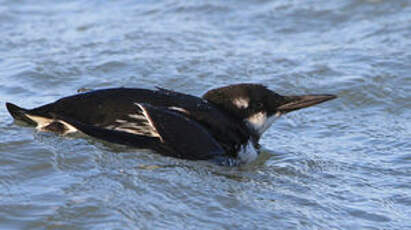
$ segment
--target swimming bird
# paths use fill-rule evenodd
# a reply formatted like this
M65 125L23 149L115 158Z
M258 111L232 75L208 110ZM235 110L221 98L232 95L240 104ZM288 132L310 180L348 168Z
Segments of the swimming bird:
M6 103L6 107L14 119L24 121L35 126L39 131L50 131L66 134L76 132L80 132L92 137L106 141L146 149L150 149L167 156L191 160L212 160L227 165L237 165L252 162L258 157L259 139L278 117L289 112L304 108L336 98L336 96L327 94L319 95L287 96L280 95L260 84L236 84L210 90L201 97L194 96L161 88L153 90L134 88L114 88L95 90L62 98L52 103L31 109L25 109L10 103Z

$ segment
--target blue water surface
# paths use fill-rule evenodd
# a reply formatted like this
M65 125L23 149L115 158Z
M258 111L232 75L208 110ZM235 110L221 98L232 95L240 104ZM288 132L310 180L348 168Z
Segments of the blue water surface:
M411 1L389 0L227 1L84 1L22 1L0 0L0 229L411 229ZM281 94L328 93L337 94L339 99L284 116L269 129L261 141L263 149L257 162L247 166L231 168L217 166L206 162L195 162L168 158L148 151L113 145L89 138L65 137L49 133L38 133L31 127L14 123L3 104L8 101L30 108L73 94L80 88L135 87L152 88L159 86L199 96L211 88L241 82L261 83Z

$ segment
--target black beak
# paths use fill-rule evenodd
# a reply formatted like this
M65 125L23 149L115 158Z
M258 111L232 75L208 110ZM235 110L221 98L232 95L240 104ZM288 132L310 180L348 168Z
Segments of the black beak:
M277 107L277 111L283 113L285 113L304 108L312 106L329 100L337 98L337 96L333 95L304 95L302 96L285 96L283 97L287 100L284 104Z

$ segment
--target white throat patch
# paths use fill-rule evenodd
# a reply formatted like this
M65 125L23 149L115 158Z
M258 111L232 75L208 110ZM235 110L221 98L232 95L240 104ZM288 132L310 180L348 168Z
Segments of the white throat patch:
M249 100L250 102L249 98L248 98L238 97L240 98L236 98L232 101L235 106L240 109L243 108L247 108L249 105Z
M266 116L268 115L264 112L258 112L245 119L247 125L256 131L261 136L272 124L281 114L280 113L276 113L276 114L269 117Z

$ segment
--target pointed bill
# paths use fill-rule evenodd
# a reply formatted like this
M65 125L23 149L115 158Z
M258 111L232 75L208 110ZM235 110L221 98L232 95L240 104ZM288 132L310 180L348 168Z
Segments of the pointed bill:
M301 96L286 96L287 102L284 104L278 107L277 110L282 113L285 113L304 108L312 106L323 102L337 98L337 96L333 95L305 95Z

